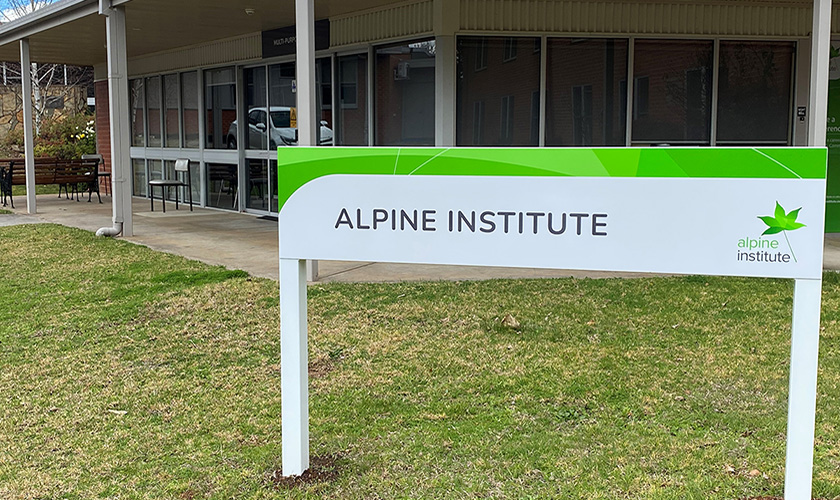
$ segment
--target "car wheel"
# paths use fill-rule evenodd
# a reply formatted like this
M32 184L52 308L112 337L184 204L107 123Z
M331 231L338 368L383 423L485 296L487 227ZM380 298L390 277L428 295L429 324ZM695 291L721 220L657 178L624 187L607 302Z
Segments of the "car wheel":
M269 146L271 150L273 150L277 149L277 146L274 140L271 140Z
M230 136L228 139L228 149L237 149L237 142L235 138L236 137Z

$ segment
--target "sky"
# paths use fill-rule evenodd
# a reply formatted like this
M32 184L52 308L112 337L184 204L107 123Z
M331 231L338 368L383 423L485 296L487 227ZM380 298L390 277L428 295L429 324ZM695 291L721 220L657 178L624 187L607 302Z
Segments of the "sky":
M0 0L0 22L7 22L13 20L18 17L23 13L27 13L31 11L30 0ZM58 0L36 0L35 3L36 9L49 4L53 3Z

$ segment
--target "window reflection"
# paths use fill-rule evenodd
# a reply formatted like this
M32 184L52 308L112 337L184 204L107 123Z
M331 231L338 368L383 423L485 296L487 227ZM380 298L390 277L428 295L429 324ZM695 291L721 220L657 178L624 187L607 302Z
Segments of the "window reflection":
M406 44L376 48L376 145L435 145L435 40L427 40Z
M712 67L713 41L663 40L637 40L635 44L634 67L634 108L632 136L634 142L647 143L695 144L710 144Z
M458 85L458 116L457 145L506 146L537 146L539 142L540 76L540 53L532 50L540 38L524 37L458 37L459 80Z

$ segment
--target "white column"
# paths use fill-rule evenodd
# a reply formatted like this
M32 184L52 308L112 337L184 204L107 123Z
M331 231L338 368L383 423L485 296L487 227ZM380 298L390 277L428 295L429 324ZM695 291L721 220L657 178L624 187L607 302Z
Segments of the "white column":
M307 311L306 268L305 261L294 259L280 259L281 348L281 393L282 415L282 472L284 476L299 475L309 468L308 350L307 345Z
M317 112L316 99L316 84L315 71L314 0L295 0L296 30L296 69L298 146L317 146L319 124L320 120ZM318 266L317 261L307 261L307 280L316 281L318 274Z
M126 24L125 9L122 5L105 10L106 20L107 50L111 155L113 223L117 226L122 224L122 236L133 236L133 224L131 202L130 121L127 59Z
M35 214L37 210L36 206L34 160L34 144L33 121L32 94L31 63L29 38L25 38L20 40L21 60L21 70L23 118L25 162L26 182L26 188L27 210L29 214Z
M457 76L457 50L455 34L459 26L459 2L448 0L435 0L433 6L433 17L435 40L435 143L436 147L453 147L456 143L456 130L455 126L457 105L456 100Z
M812 33L811 40L811 59L809 113L809 137L808 144L812 146L825 146L826 134L827 101L828 96L831 14L831 0L814 0Z
M818 357L820 312L822 280L795 280L793 308L787 439L785 478L785 500L810 500L812 485Z

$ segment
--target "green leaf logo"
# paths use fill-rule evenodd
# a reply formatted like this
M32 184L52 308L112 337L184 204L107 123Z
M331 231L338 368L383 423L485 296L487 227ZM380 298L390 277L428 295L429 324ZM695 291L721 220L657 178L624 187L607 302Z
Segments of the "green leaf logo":
M832 46L830 48L830 59L832 59L840 56L840 51L837 51L839 50Z
M784 235L792 255L795 262L797 261L787 236L787 231L793 231L806 225L795 221L798 217L801 207L786 213L777 200L774 215L774 216L758 216L768 227L762 234L762 236L776 234L781 232Z

